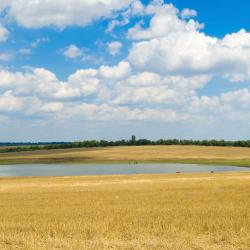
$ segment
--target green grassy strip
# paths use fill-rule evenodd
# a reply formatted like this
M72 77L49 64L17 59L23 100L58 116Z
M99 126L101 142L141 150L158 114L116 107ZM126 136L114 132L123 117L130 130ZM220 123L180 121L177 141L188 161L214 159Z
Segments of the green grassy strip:
M137 139L133 138L132 140L128 140L108 141L103 140L97 141L98 140L93 140L74 142L56 143L56 142L45 144L28 145L24 146L25 145L19 146L5 146L4 144L0 144L0 153L17 152L29 151L44 150L60 149L79 148L107 147L116 146L135 146L158 145L183 145L210 146L233 147L250 147L250 140L240 141L236 141L214 140L188 140L168 139L164 140L164 139L153 141L145 139Z

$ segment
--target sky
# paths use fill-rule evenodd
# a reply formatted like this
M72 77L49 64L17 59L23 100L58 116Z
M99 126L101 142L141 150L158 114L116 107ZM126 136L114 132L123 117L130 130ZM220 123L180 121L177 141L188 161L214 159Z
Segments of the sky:
M228 1L175 0L169 1L155 0L0 0L0 142L74 141L90 139L104 139L108 140L129 139L133 133L139 138L157 139L162 138L195 139L250 139L250 2L246 0Z

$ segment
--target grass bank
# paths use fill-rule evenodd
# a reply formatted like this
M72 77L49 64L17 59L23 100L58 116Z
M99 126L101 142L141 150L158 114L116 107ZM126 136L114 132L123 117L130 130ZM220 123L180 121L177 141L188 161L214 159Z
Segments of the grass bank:
M250 184L250 173L229 173L225 174L205 174L153 175L97 177L25 178L0 178L0 249L18 249L23 250L38 249L150 249L189 250L193 249L210 250L223 250L250 249L250 198L249 194Z
M140 162L146 162L150 163L159 162L173 162L186 163L209 164L226 165L245 166L250 167L250 148L234 147L219 147L197 146L124 146L122 147L118 146L116 147L94 148L66 149L44 150L25 152L0 153L0 164L38 163L117 163Z

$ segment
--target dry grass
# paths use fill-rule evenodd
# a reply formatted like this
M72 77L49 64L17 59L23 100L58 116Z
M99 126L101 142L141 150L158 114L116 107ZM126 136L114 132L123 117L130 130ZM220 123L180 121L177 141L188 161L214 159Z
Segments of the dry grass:
M72 149L50 150L26 152L8 153L4 153L0 154L0 163L43 163L66 162L127 162L131 161L146 162L179 162L202 163L223 164L247 166L250 166L250 148L224 147L189 146L137 146L131 147L115 147L99 148L85 149L87 148L79 149Z
M250 173L228 173L226 174L204 174L156 175L97 177L17 178L0 178L0 249L36 250L43 249L151 249L187 250L191 249L208 250L250 250Z

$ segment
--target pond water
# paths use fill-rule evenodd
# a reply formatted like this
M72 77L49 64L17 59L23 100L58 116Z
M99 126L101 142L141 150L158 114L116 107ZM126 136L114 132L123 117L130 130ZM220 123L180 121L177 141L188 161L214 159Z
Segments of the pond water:
M214 171L215 172L227 172L231 171L246 172L250 171L250 168L227 166L213 166L209 165L187 164L182 164L163 163L159 164L32 164L10 165L0 165L0 176L43 176L76 176L107 175L114 175L137 174L153 174L174 173L179 172L186 173L199 172L201 173Z

